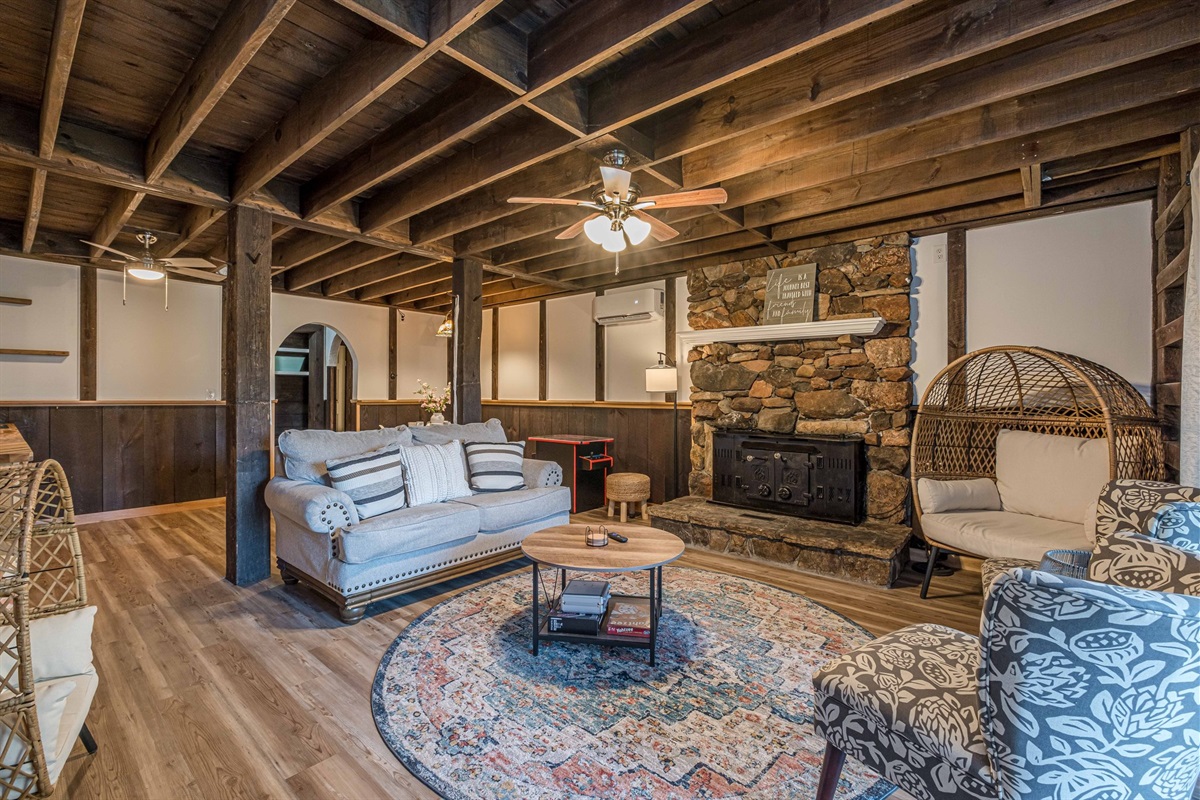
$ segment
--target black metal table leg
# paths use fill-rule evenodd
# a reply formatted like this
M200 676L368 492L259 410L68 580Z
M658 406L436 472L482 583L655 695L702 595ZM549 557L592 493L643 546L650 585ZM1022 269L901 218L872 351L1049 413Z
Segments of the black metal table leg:
M533 615L532 646L532 654L536 657L539 653L539 607L540 603L539 594L539 567L537 562L534 562L532 571L533 589L532 595Z
M656 584L659 584L658 589L661 590L660 579L656 580L657 569L652 568L650 571L650 592L649 592L651 611L650 642L650 666L656 666L656 640L658 621L658 612L655 601L656 593Z

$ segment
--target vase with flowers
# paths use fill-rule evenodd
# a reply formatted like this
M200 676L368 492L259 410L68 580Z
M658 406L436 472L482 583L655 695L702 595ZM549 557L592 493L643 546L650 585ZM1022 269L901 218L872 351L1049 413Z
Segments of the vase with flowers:
M428 424L437 425L445 423L444 411L451 401L451 387L448 383L443 390L437 390L424 381L418 381L419 386L417 394L420 399L419 405L421 409L430 415Z

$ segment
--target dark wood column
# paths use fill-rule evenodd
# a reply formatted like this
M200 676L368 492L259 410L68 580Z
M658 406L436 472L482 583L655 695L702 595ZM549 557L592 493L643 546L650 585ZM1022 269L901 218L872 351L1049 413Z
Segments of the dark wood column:
M97 399L97 352L98 348L97 327L97 268L93 266L82 266L80 270L79 313L79 399L93 401Z
M548 396L547 317L547 301L543 300L539 302L539 401L546 401Z
M456 303L455 308L453 347L453 418L457 424L482 421L480 366L482 327L482 265L477 259L455 259L452 269L452 288Z
M226 579L238 585L251 584L270 576L270 524L263 492L269 477L272 448L270 308L271 296L271 217L266 211L238 206L229 213L229 275L223 286L227 466L226 473Z
M400 312L392 307L389 311L389 380L388 399L393 400L397 399L397 381L398 377L397 368L398 344L398 316Z

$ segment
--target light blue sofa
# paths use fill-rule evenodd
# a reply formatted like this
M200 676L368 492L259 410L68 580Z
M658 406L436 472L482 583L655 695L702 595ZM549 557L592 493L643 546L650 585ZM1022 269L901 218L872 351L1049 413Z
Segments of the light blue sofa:
M410 507L361 521L350 498L330 485L324 468L325 460L352 455L390 444L439 444L453 440L499 442L507 440L501 423L494 419L484 423L409 428L405 427L356 432L285 431L278 440L285 477L276 477L267 485L265 498L274 518L277 563L285 583L303 582L337 604L342 621L352 623L361 619L370 603L518 557L522 540L533 531L569 522L570 490L561 486L562 472L557 463L525 459L523 466L526 489L506 492L477 494L448 502Z

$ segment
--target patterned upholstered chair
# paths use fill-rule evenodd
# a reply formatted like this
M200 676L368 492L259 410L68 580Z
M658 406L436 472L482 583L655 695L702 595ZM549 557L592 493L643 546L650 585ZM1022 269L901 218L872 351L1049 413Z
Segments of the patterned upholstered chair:
M1083 798L1127 798L1131 800L1186 800L1200 773L1200 597L1115 586L1015 568L999 576L987 598L980 638L934 625L917 625L889 634L829 664L815 675L815 726L828 742L817 800L833 799L844 756L849 754L920 800Z

